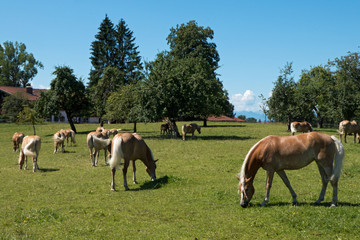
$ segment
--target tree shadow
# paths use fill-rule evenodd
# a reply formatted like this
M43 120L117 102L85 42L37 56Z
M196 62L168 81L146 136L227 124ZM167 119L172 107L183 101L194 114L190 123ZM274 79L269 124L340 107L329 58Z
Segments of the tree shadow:
M202 126L200 127L205 128L210 128L225 127L245 127L245 125L207 125L206 127Z

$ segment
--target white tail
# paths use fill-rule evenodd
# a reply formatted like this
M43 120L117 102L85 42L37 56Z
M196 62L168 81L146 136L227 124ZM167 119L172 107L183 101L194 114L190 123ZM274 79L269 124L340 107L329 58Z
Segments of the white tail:
M29 143L24 147L23 152L25 156L36 157L37 155L36 149L36 145L37 141L35 139L31 139Z
M112 151L111 157L109 161L109 164L111 168L115 168L119 166L120 166L121 162L122 157L123 159L123 154L121 146L122 142L122 138L121 136L119 137L115 136L113 140L112 147L111 151Z
M336 137L332 136L331 137L334 141L337 149L335 157L335 162L332 175L330 179L332 181L336 182L339 180L341 171L342 170L343 160L345 153L345 152L344 148L342 144Z

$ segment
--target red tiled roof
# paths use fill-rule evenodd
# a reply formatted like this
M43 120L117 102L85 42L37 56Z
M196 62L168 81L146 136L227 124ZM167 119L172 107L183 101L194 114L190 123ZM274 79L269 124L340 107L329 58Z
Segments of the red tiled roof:
M231 118L224 115L220 115L222 116L211 116L207 118L208 121L227 122L244 122L246 121L235 117L233 117Z
M14 95L14 94L19 92L23 94L27 99L31 101L35 100L40 97L40 93L42 92L49 91L46 89L32 89L32 94L28 93L27 94L27 89L22 87L16 87L4 86L0 86L0 91L10 95Z

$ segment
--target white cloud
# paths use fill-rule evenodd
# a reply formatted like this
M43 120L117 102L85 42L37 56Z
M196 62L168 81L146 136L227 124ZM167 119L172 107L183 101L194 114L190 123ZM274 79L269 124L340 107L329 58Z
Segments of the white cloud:
M259 108L260 103L260 99L256 96L254 92L250 90L246 90L242 95L242 93L238 93L233 95L230 97L230 101L234 106L234 110L238 112L239 111L250 111L255 112L260 111L260 106Z

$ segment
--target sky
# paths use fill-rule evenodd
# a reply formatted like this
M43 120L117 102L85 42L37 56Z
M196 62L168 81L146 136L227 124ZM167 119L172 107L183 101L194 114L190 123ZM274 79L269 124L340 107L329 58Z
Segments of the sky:
M282 68L292 61L295 81L299 79L302 71L318 65L325 65L330 60L344 56L349 52L359 52L360 41L359 20L360 1L306 0L299 1L283 0L264 1L232 0L215 1L211 0L166 0L142 1L104 0L100 1L84 0L41 1L37 0L0 0L0 44L7 41L24 43L31 54L44 65L31 82L34 88L49 88L56 66L68 66L73 69L75 75L87 84L91 67L90 56L90 47L106 14L115 25L123 18L132 32L142 60L153 61L157 54L169 48L166 39L171 29L195 19L199 26L210 27L214 32L214 37L211 41L216 44L220 58L218 75L229 95L230 102L234 104L236 112L246 111L259 112L260 94L269 97Z

